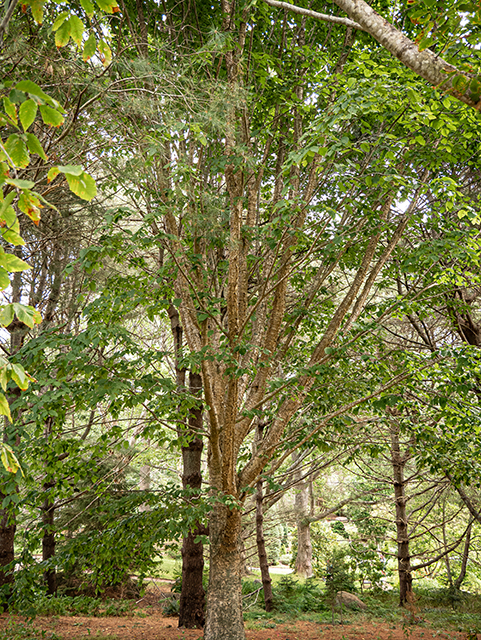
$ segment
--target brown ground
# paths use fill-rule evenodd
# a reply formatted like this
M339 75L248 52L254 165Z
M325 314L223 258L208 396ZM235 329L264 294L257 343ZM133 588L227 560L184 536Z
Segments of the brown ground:
M33 626L41 632L38 637L48 640L52 638L66 640L201 640L203 636L202 630L177 629L177 618L163 616L158 593L149 593L139 603L132 615L119 617L97 617L63 616L39 617L34 620ZM283 624L272 624L272 628L255 628L255 623L246 623L247 640L432 640L475 640L474 636L469 637L465 634L431 628L426 624L421 625L380 623L358 620L354 623L336 624L318 624L311 622L294 620ZM8 625L29 625L17 617L4 614L0 616L0 638L18 638L29 640L28 636L3 633ZM480 634L477 640L481 640Z
M34 623L35 627L46 632L43 637L48 640L51 631L63 640L83 639L88 640L197 640L203 637L202 630L176 629L177 619L163 617L160 612L155 612L145 618L133 617L113 617L97 618L77 617L37 618ZM429 640L433 639L446 640L460 640L467 636L453 632L441 631L420 626L407 626L383 624L361 623L338 625L323 625L302 621L294 621L271 628L246 631L247 640ZM6 623L6 616L1 616L0 621L0 629ZM0 630L0 639L3 635Z

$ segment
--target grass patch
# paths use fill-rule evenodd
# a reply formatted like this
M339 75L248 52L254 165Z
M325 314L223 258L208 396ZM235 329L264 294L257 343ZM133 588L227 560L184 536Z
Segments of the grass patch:
M158 559L159 565L155 576L151 577L157 577L163 579L171 580L175 580L182 572L182 568L181 561L166 556Z

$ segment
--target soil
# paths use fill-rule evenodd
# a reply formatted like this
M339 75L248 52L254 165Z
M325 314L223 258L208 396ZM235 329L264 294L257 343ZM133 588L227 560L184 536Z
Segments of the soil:
M49 639L49 632L54 632L57 638L68 640L80 639L85 640L159 640L197 640L203 637L202 630L180 629L176 628L176 619L166 618L157 612L143 619L129 617L101 618L74 617L40 618L35 619L35 627L45 631L44 639ZM287 624L278 625L274 628L254 630L246 630L247 640L428 640L432 638L450 640L466 638L464 635L419 627L402 628L401 626L394 627L387 624L358 623L339 626L323 625L302 621L294 621Z
M65 640L200 640L204 637L201 629L178 629L178 618L165 616L162 612L162 605L159 601L159 593L150 592L137 604L137 608L129 615L113 617L59 616L37 617L33 622L34 628L40 631L41 637L47 640L51 638ZM295 620L282 624L270 623L264 620L256 629L253 623L246 623L246 632L247 640L432 640L475 640L473 636L430 627L425 623L406 624L378 623L358 619L354 622L334 625ZM23 619L3 613L0 617L0 638L5 637L2 631L10 624L17 622L25 625ZM480 634L477 640L481 640Z

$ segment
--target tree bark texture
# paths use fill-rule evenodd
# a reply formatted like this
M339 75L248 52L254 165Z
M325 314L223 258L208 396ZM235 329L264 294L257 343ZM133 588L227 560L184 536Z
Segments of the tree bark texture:
M398 570L400 586L400 598L399 605L403 606L412 602L412 584L411 561L409 545L408 517L406 507L407 497L406 499L405 488L406 482L404 476L404 470L407 460L406 455L401 455L399 433L399 427L394 421L391 425L391 457L393 469L393 482L395 498L396 525L397 533L397 548Z
M454 583L454 587L459 591L466 576L467 565L469 556L469 552L471 539L472 522L467 529L465 543L464 547L461 567L460 572L458 577Z
M8 600L14 580L14 544L15 538L17 509L15 503L11 503L7 507L0 510L0 588L4 587L2 601L2 605L5 610L8 605ZM15 354L22 347L28 327L16 318L8 327L10 334L10 354ZM20 443L20 437L16 428L5 418L3 437L4 442L17 447ZM12 281L12 302L20 302L22 294L22 280L20 272L15 272ZM11 403L19 397L21 390L17 387L8 390L7 400ZM16 247L14 253L17 257L22 258L21 247ZM0 486L0 501L3 502L7 495Z
M55 509L53 503L47 497L42 507L42 522L43 526L42 549L42 559L45 563L55 556L56 542L55 536L54 521ZM44 575L45 582L47 586L47 593L51 595L55 594L57 590L57 582L56 569L53 567L45 570ZM48 484L44 486L45 491L51 489L51 485Z
M180 599L179 618L178 626L188 628L198 628L204 625L205 594L202 583L203 571L203 546L201 542L195 544L195 538L201 532L197 526L194 531L189 532L183 541L182 552L182 587ZM202 427L202 407L193 407L189 413L189 428L186 434L179 424L178 430L179 435L193 436L187 446L182 447L183 471L183 488L200 489L202 481L201 464L203 443L197 434ZM177 308L171 305L168 310L174 342L175 366L177 388L179 393L185 390L186 378L186 369L179 364L183 346L183 329ZM200 375L190 372L189 383L191 393L200 396L202 392L202 379Z
M4 509L1 514L0 527L0 601L5 610L14 580L13 564L14 562L14 544L16 528L16 523L15 514L10 514L8 509ZM4 493L0 491L0 501L6 497Z
M212 510L209 524L210 546L210 566L206 624L204 634L205 640L245 640L245 633L242 614L241 573L241 511L237 507L232 509L219 502Z
M305 578L311 577L314 575L312 567L312 545L310 535L310 523L307 517L310 511L310 485L308 481L304 481L297 485L297 489L295 497L295 506L297 529L297 554L295 564L295 573ZM302 471L297 469L296 474L298 480L302 475Z
M412 41L383 17L378 14L370 5L363 0L334 0L335 4L349 15L349 19L328 14L322 14L312 10L296 6L290 3L274 0L263 0L269 5L318 20L337 24L364 31L370 35L405 66L435 87L439 87L466 104L479 110L480 106L478 96L471 88L469 82L471 78L462 70L455 67L433 52L429 48L420 51L417 43ZM467 82L467 88L462 92L453 89L453 78L461 75Z
M204 626L205 618L205 594L202 581L204 564L203 555L203 542L195 542L195 538L201 533L201 527L197 526L195 530L189 533L183 540L182 553L182 588L180 600L179 627L192 628L200 628ZM196 407L190 408L189 425L193 438L187 446L182 447L183 469L183 488L200 489L202 483L201 462L203 446L202 438L198 437L198 432L202 427L202 407ZM202 380L199 374L190 372L189 378L190 392L195 395L200 395L202 391Z
M272 611L273 607L272 581L270 577L263 527L263 483L260 479L257 484L256 503L256 539L259 563L264 594L265 610L268 612Z
M452 84L453 76L461 75L466 77L464 73L428 49L420 51L418 45L407 37L384 18L375 12L373 8L363 0L334 0L335 4L348 14L350 18L359 24L361 28L369 34L404 65L435 87L439 86L442 90L447 91L458 99L472 107L477 107L478 102L469 86L464 93L455 91Z

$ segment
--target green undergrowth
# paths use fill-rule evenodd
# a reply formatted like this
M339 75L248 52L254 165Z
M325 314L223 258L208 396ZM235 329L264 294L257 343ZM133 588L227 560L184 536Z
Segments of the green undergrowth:
M58 636L53 632L46 632L35 628L31 622L27 621L19 621L11 618L8 622L5 628L0 631L0 637L3 640L60 640Z
M174 559L167 556L160 557L160 556L155 559L159 564L157 571L150 577L154 577L171 580L175 579L182 570L182 565L180 559Z
M135 606L132 600L103 599L86 596L60 596L56 597L48 596L39 597L35 605L35 615L42 616L62 615L71 616L79 615L96 617L111 616L121 616L131 614Z
M450 594L448 590L430 591L421 590L417 593L415 601L408 609L398 607L398 591L382 592L365 592L358 595L366 605L368 609L355 611L343 608L342 615L338 607L332 607L332 601L321 580L302 580L286 575L273 582L274 612L267 613L264 608L263 592L259 581L250 579L243 581L244 620L248 629L274 628L281 624L291 623L295 620L311 621L322 625L335 623L345 625L361 623L386 623L393 626L408 629L413 626L428 627L446 635L442 637L448 637L450 633L460 632L468 636L481 632L481 599L480 595L464 594Z

